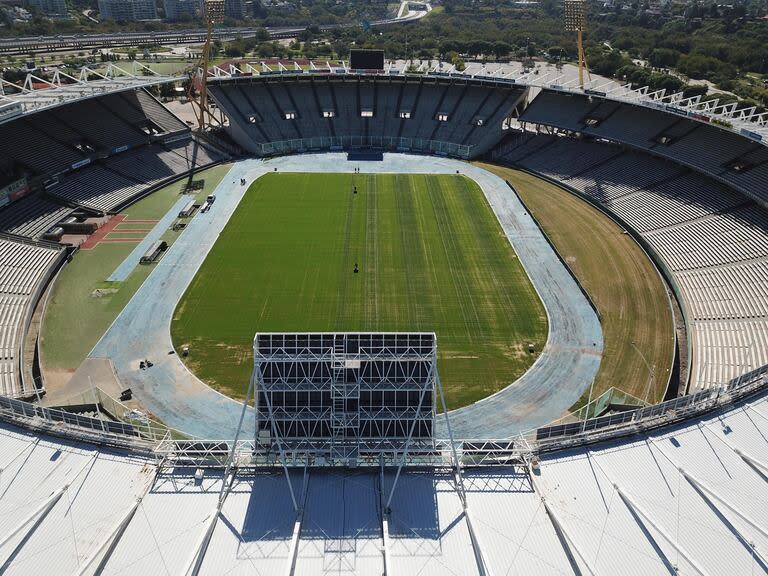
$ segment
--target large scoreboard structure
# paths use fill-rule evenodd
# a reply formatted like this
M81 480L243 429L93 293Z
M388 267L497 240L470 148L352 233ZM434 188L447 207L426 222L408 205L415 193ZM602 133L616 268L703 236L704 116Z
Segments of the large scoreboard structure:
M436 337L434 333L258 333L254 340L254 368L252 380L258 446L268 447L290 460L299 460L311 465L334 465L395 464L406 460L418 460L419 456L434 457L435 448L433 434L438 395L442 400L436 361Z
M384 50L371 49L352 49L350 53L350 61L349 68L353 70L383 71L385 66Z

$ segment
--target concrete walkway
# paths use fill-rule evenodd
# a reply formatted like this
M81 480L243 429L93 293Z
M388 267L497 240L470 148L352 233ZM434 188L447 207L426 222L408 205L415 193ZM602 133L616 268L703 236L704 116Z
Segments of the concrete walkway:
M273 170L295 172L353 172L357 166L364 173L461 173L474 179L481 187L546 307L550 330L546 347L533 367L519 379L498 393L475 404L450 413L455 436L462 438L505 438L546 423L558 417L579 398L596 374L602 354L602 333L598 319L578 287L516 197L503 180L480 168L455 160L426 156L386 154L383 162L347 162L345 153L280 157L266 161L247 160L236 163L215 191L217 200L211 212L196 215L92 351L90 357L110 357L124 387L131 387L144 405L168 425L200 437L228 438L233 435L243 405L214 391L189 372L172 350L170 324L176 305L251 183L260 176ZM243 434L254 435L253 418L246 418ZM139 362L147 357L155 364L151 369L139 370ZM446 434L441 418L437 430L442 437ZM246 187L239 184L240 178L246 178Z

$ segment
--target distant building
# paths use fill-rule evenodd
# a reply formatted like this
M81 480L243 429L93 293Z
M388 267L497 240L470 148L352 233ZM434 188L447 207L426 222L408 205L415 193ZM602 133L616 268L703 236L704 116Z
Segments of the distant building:
M98 0L100 16L102 20L109 19L120 22L142 20L152 20L157 18L156 4L154 0Z
M225 16L231 18L238 19L242 19L244 16L244 4L243 0L225 0Z
M27 0L26 5L31 8L35 8L42 13L48 16L60 17L64 17L68 15L67 7L65 0Z
M176 21L188 18L195 18L198 14L198 10L200 6L199 0L164 0L165 16L166 20L171 21Z

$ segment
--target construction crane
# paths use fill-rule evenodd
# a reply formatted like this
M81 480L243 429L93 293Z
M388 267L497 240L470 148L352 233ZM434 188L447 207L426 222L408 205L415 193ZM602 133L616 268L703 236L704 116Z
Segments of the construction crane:
M189 97L195 111L195 115L198 122L198 129L200 133L204 132L208 118L215 120L208 107L208 101L207 82L213 29L215 25L223 22L225 5L224 0L203 0L202 7L207 27L207 33L200 60L193 73L189 88Z
M589 78L589 72L586 60L586 56L583 43L583 35L586 29L587 20L586 16L587 10L586 0L564 0L565 18L565 31L577 31L578 69L579 67L579 84L582 90L584 89L584 77L585 71Z

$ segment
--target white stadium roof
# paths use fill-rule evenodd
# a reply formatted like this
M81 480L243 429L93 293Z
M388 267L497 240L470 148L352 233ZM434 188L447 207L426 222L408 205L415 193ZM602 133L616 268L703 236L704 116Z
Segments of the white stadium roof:
M18 86L0 78L0 123L5 122L24 114L36 112L43 109L61 106L79 100L105 95L111 93L157 85L182 80L182 78L166 76L158 74L143 64L134 61L131 72L110 62L105 70L98 71L87 67L82 68L76 78L60 70L55 71L50 81L38 77L33 73L28 74L23 85Z
M296 512L283 472L273 469L242 469L225 481L222 469L208 468L200 479L193 468L178 468L157 459L31 433L8 423L0 424L0 564L5 574L326 574L529 574L700 574L754 574L768 571L768 490L768 394L764 381L757 396L681 424L604 443L544 455L526 466L464 469L463 480L466 506L451 470L406 468L387 514L382 513L382 497L393 483L394 472L371 469L292 469L290 473L299 504Z

